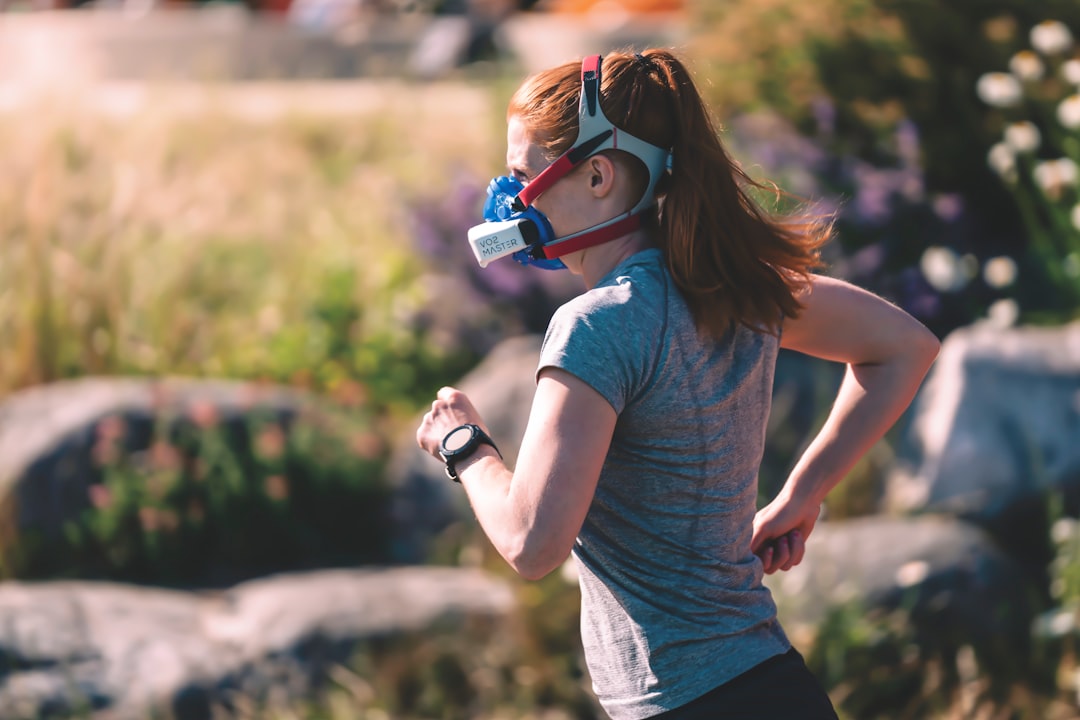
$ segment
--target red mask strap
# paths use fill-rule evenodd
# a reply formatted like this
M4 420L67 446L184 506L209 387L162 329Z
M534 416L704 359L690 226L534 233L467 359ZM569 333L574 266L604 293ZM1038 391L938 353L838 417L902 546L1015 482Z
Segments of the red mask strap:
M617 221L592 230L586 231L551 244L541 246L540 250L546 259L555 259L574 252L610 241L641 227L643 217L639 214L631 214Z

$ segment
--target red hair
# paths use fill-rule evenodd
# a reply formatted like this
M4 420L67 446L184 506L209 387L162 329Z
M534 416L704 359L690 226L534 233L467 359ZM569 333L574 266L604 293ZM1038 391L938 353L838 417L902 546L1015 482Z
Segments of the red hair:
M611 123L644 141L672 150L672 172L657 186L659 242L672 276L688 303L699 329L720 337L735 322L763 332L777 332L783 317L796 317L802 308L799 296L808 287L811 273L821 265L820 250L832 234L832 218L802 211L786 215L768 213L747 194L753 188L780 192L750 178L728 154L720 141L718 130L686 67L669 50L651 49L638 55L619 51L602 57L601 107ZM581 62L570 62L529 77L509 101L508 116L520 118L534 141L554 159L570 148L577 135ZM633 162L634 181L643 193L648 181L643 163ZM605 151L624 159L633 157L618 151Z

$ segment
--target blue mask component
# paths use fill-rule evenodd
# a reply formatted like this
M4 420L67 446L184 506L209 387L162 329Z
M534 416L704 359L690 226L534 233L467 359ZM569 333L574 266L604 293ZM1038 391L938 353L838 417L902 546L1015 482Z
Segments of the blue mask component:
M517 222L519 227L530 229L522 234L532 234L532 228L535 228L535 239L528 237L530 247L514 252L511 257L521 264L548 270L558 270L566 267L560 259L549 259L537 256L534 250L555 240L555 235L547 218L534 207L530 205L522 211L517 211L512 208L515 199L524 187L515 177L501 176L492 179L487 188L487 198L483 208L483 219L487 222Z

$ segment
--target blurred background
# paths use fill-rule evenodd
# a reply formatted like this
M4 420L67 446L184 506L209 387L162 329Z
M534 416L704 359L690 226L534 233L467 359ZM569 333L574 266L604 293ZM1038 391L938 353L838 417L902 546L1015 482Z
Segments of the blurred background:
M877 292L911 312L945 341L940 359L910 412L831 496L802 566L768 579L789 632L845 718L1080 718L1077 610L1080 593L1080 176L1080 3L1075 0L372 0L0 0L0 718L601 718L579 651L577 586L571 566L534 584L515 579L481 536L461 495L413 445L415 426L437 388L449 383L468 388L512 461L528 407L539 340L553 310L579 290L576 278L498 262L481 272L464 240L479 218L486 184L505 164L504 104L526 73L597 51L673 47L692 68L723 129L722 138L749 174L838 217L826 271ZM841 369L786 354L780 359L760 495L767 502L829 409Z

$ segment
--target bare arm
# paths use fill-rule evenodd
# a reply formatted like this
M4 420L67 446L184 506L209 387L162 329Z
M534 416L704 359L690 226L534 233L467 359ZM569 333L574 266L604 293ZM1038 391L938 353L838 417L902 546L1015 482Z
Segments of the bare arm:
M559 566L568 556L588 510L614 430L617 414L602 396L581 380L560 369L545 368L541 373L515 470L511 473L491 447L481 446L471 458L457 464L457 472L481 527L498 552L523 578L538 579ZM443 388L417 431L418 444L438 459L439 444L447 432L465 422L484 424L466 395L452 388Z
M937 354L940 342L928 329L902 310L871 293L839 280L817 276L804 300L805 308L799 317L784 322L781 347L847 365L834 405L820 431L802 455L777 497L756 515L752 546L762 559L766 572L786 569L799 562L825 496L897 420L910 403ZM792 531L790 549L786 543L771 544Z

